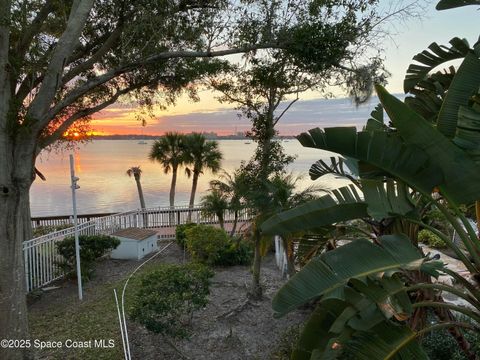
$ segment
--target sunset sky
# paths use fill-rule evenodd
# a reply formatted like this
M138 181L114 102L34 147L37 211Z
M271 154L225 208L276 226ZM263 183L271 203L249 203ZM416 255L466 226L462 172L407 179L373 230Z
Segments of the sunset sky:
M95 115L92 125L96 132L106 134L140 134L159 135L167 131L176 130L181 132L202 131L214 131L220 134L231 134L235 131L242 131L249 128L249 122L244 119L239 119L235 110L227 104L220 104L215 99L215 95L207 91L200 91L200 102L194 103L185 97L180 98L176 106L163 111L157 110L154 119L149 119L146 127L142 128L136 117L138 113L134 106L115 104ZM456 36L467 38L472 46L478 38L480 14L478 10L473 6L439 12L434 9L437 1L430 1L426 15L422 20L413 19L398 25L392 31L397 34L385 44L386 67L392 74L387 89L394 93L402 93L402 84L404 75L413 56L435 41L441 44L447 44L450 39ZM338 95L339 99L329 100L321 100L319 94L310 92L300 96L302 100L295 104L278 126L281 134L293 135L315 126L348 125L362 125L376 102L374 98L369 104L356 109L349 99L340 99L342 94Z

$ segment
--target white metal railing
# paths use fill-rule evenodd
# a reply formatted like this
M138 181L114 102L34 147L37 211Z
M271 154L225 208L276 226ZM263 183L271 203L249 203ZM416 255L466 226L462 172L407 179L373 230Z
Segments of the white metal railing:
M78 227L79 235L95 235L99 234L110 235L119 230L131 227L158 229L158 239L173 239L175 235L175 226L189 222L205 224L218 224L218 217L204 214L201 207L197 206L190 208L186 206L178 206L173 208L168 207L129 211L99 218L79 224ZM74 236L75 228L70 227L23 242L23 246L26 286L28 292L47 285L65 275L56 263L62 259L58 253L56 244L67 237ZM243 223L251 219L248 211L243 210L238 213L238 224ZM235 216L234 212L225 211L225 223L233 223ZM241 227L237 226L237 233Z

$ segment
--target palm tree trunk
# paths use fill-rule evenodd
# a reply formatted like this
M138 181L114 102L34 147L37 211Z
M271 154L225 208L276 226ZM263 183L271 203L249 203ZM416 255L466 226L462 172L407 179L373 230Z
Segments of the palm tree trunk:
M218 214L217 212L217 218L218 216L220 226L222 230L225 230L224 221L224 216L223 212L219 212Z
M178 168L175 166L174 168L173 166L172 174L171 185L169 197L170 205L170 207L174 208L175 193L176 189L177 173Z
M194 170L193 172L193 176L191 192L189 204L189 208L192 209L194 205L195 197L198 181L199 175L198 171ZM192 214L191 209L188 214L188 222L191 222L191 216Z
M146 208L143 192L142 186L141 185L140 178L136 177L135 179L136 181L137 189L138 191L141 208L142 210Z
M141 209L144 210L146 209L145 201L143 193L143 191L140 180L140 176L136 175L135 178L136 183L140 201ZM143 216L143 227L147 228L148 226L148 213L147 215L144 211Z
M235 210L234 213L234 220L231 232L230 233L230 237L233 237L235 234L236 229L238 221L238 210Z

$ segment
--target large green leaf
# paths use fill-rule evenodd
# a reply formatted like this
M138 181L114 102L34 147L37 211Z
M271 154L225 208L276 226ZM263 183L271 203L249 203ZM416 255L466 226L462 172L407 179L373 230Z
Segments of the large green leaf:
M421 81L425 80L430 72L436 67L449 61L465 57L471 49L467 40L456 37L449 41L451 46L449 47L433 43L426 49L412 58L420 64L412 64L408 67L404 82L404 91L405 93L409 92L417 86Z
M382 86L376 86L378 95L389 116L402 138L408 145L417 147L430 158L430 163L436 166L442 174L440 182L437 175L435 180L442 193L458 204L467 203L480 199L480 167L463 151L438 131L430 124L401 101L388 93ZM419 183L421 179L413 180L394 174L405 181L408 185L424 191Z
M368 332L361 332L355 335L347 344L347 348L350 353L355 354L355 359L362 360L375 360L379 359L386 360L390 359L415 360L428 359L428 357L418 342L416 340L417 334L407 327L394 324L390 322L382 322L374 327Z
M453 141L456 145L460 147L478 164L480 164L480 111L478 111L474 108L461 106L459 110L458 115L458 121L456 135Z
M438 115L440 111L444 99L456 72L455 67L451 66L449 68L429 75L423 80L422 80L409 92L411 96L407 96L404 101L407 105L424 118L430 122L436 124Z
M367 210L367 206L359 196L354 186L349 186L334 190L333 195L326 195L287 211L276 214L271 217L261 225L262 233L267 234L276 235L291 234L300 231L307 231L316 229L339 222L368 216Z
M348 162L344 158L338 157L330 157L330 164L327 164L324 160L319 160L312 165L309 171L310 178L313 180L317 180L319 178L328 174L332 174L338 176L344 177L350 179L354 179L353 175L348 167Z
M350 339L354 339L354 346L358 346L357 341L361 334L371 330L381 324L387 322L395 315L398 320L400 316L397 310L411 314L411 304L400 277L395 275L394 277L385 277L373 279L368 278L364 281L352 279L350 283L354 283L354 287L346 286L343 290L344 294L341 298L335 297L323 298L305 325L295 349L292 354L292 360L323 359L336 359L348 345ZM406 350L399 347L398 352L403 352ZM407 318L402 316L401 320Z
M416 145L406 144L397 133L378 131L367 131L357 132L356 127L340 127L336 128L328 128L324 131L318 128L312 129L307 133L302 133L297 137L303 146L322 149L338 153L342 155L354 158L379 168L413 187L427 193L431 192L433 188L444 181L440 169L439 164L435 164L426 152Z
M459 68L450 86L438 116L437 123L437 129L448 138L453 138L455 134L457 125L459 107L468 105L469 100L472 95L476 94L480 86L480 59L474 53L470 52L466 56Z
M420 269L422 264L422 256L405 235L388 235L380 238L381 246L375 245L365 239L359 239L329 252L323 254L319 257L312 260L298 273L291 278L280 290L275 297L272 304L274 310L277 314L282 315L313 299L343 287L353 278L363 278L370 275L394 271L401 269Z
M439 10L443 10L471 5L480 5L480 0L442 0L437 4L436 9Z
M407 187L403 183L388 179L386 181L375 179L361 179L361 186L368 208L367 210L370 216L376 220L380 220L395 215L404 215L415 209L414 206L409 197Z

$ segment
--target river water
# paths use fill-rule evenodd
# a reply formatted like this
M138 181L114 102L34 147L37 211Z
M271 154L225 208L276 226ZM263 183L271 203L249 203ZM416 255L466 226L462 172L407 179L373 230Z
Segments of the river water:
M74 152L76 166L75 170L79 180L80 188L77 192L78 214L127 211L139 208L139 203L135 180L126 176L126 170L132 166L140 166L142 170L141 180L147 207L168 206L168 202L171 174L164 174L159 164L150 161L147 155L154 140L146 141L147 144L139 144L137 140L93 140ZM31 190L31 208L32 216L68 215L72 213L70 182L69 157L70 152L50 153L42 154L37 162L37 167L46 177L48 181L35 180ZM288 154L298 156L288 170L297 175L304 175L303 179L298 184L299 188L314 184L330 190L346 182L330 176L320 181L311 181L308 176L309 167L319 159L326 159L333 154L321 150L302 147L297 140L283 140L282 144ZM239 166L241 161L250 159L256 146L254 142L247 143L243 140L220 140L219 144L224 157L221 168L230 173ZM176 205L186 204L189 198L191 182L181 169L177 182ZM218 176L207 172L199 178L196 202L200 201L201 197L208 189L210 180Z

